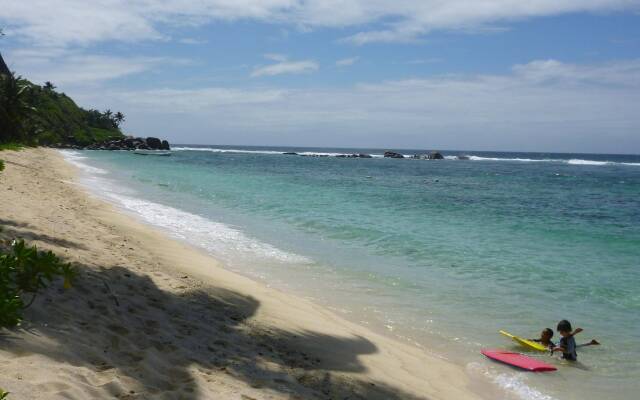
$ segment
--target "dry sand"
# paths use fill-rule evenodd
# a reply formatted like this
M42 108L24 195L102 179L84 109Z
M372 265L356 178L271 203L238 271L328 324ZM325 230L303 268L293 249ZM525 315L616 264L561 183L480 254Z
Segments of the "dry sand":
M471 383L462 368L408 345L386 338L345 320L316 305L225 270L220 263L201 252L123 214L110 205L86 194L74 181L77 172L55 150L33 149L18 152L0 151L7 167L0 175L0 236L7 238L22 237L44 249L51 249L78 267L81 275L72 289L63 290L59 281L39 295L19 328L0 330L0 387L11 392L9 399L80 399L97 398L150 399L478 399L468 388Z

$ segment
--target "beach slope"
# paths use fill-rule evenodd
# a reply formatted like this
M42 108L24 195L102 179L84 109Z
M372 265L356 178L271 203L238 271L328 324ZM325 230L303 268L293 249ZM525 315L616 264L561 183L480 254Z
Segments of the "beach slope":
M174 240L86 193L77 183L77 171L54 149L32 149L0 153L7 167L0 175L0 236L4 239L20 237L45 249L50 249L77 266L81 274L73 288L64 291L59 282L42 292L27 312L20 328L0 330L0 388L11 392L9 399L84 399L88 398L157 399L476 399L464 369L409 345L375 334L303 299L270 288L224 269L221 264L196 248Z

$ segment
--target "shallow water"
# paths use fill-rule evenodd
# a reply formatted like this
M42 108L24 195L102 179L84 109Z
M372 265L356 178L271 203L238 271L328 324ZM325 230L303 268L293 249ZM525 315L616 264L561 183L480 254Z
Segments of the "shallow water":
M68 159L85 169L84 182L94 190L147 221L208 250L234 270L306 296L328 306L348 318L423 346L466 366L468 373L484 388L488 382L498 390L489 396L513 399L632 399L640 388L640 348L640 156L469 152L469 161L453 160L459 152L444 152L448 159L440 161L383 159L379 150L261 148L184 146L169 157L138 156L128 152L65 152ZM558 373L538 375L521 373L484 360L478 350L487 347L518 348L496 333L500 328L529 337L565 318L585 329L577 342L598 338L604 346L580 350L579 365L565 365L545 354L542 359L560 365ZM284 151L321 155L365 152L379 156L369 159L287 156Z

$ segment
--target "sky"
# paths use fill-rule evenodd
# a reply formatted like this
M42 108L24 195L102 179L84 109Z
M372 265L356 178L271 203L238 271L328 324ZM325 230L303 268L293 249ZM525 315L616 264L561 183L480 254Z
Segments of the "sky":
M38 84L49 80L83 107L121 111L127 116L123 128L129 135L166 137L171 143L335 147L537 151L552 152L640 153L640 0L217 0L0 0L0 51L11 69Z

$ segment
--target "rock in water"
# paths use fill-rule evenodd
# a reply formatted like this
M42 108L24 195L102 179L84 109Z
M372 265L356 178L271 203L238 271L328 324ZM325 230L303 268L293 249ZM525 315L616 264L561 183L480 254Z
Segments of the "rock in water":
M396 152L389 151L385 151L384 153L384 157L387 158L404 158L404 155L401 154Z
M162 145L162 143L160 139L153 137L147 137L146 140L146 144L149 148L154 150L159 149L161 149Z
M412 157L412 158L416 159L429 160L435 160L444 159L443 155L441 153L437 152L430 152L432 153L424 154L417 154Z
M163 150L170 150L170 145L168 141L166 140L162 140L160 149Z

